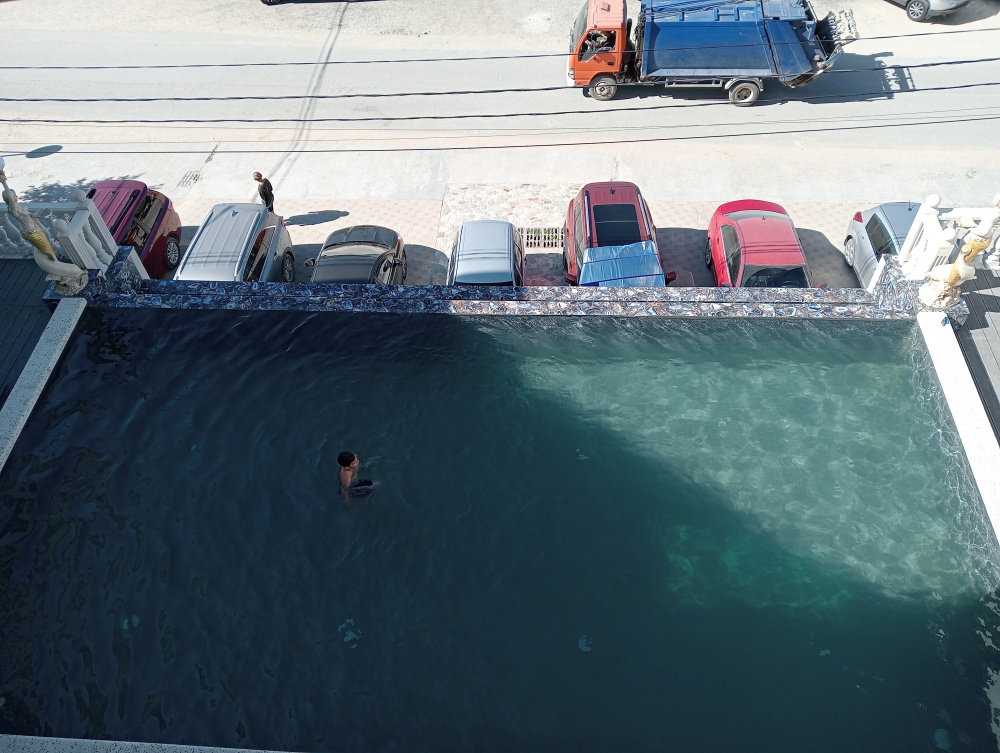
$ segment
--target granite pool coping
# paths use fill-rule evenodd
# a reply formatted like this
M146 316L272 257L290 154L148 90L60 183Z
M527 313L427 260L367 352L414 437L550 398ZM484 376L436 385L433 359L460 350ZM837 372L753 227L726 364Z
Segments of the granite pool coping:
M886 257L887 265L871 293L857 288L816 289L766 288L747 289L694 287L638 288L541 287L452 287L436 285L405 285L401 286L156 280L143 279L130 261L127 248L121 250L105 273L91 271L90 282L79 295L95 308L157 308L161 309L439 314L470 316L646 316L700 318L790 318L868 320L914 319L921 311L929 311L917 298L918 282L906 279L895 260ZM968 308L963 300L945 312L957 327L968 315ZM44 298L53 306L60 298L50 286Z

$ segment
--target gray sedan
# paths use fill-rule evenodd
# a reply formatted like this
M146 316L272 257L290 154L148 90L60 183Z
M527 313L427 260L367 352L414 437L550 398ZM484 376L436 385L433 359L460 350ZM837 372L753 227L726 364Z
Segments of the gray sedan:
M908 18L917 22L923 22L933 17L946 15L952 13L969 4L972 0L889 0L897 5L905 7Z
M903 244L919 208L920 204L915 202L894 202L882 204L870 209L856 213L848 225L844 246L845 259L853 268L863 288L868 288L878 263L883 254L897 255Z

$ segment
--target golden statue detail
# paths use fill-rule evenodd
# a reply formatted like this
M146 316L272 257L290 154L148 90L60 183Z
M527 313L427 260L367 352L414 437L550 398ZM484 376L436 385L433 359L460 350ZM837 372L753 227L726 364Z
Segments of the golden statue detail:
M975 270L972 266L972 261L981 253L990 247L1000 218L1000 193L993 198L994 209L984 215L978 224L968 219L960 219L959 224L971 231L952 265L943 264L933 268L925 276L926 281L920 288L919 295L921 302L934 308L943 309L956 305L960 299L959 287L965 282L975 277Z
M8 187L2 165L0 165L0 182L3 186L2 199L7 206L10 217L18 223L21 237L35 248L33 254L37 265L47 273L47 279L54 281L56 292L61 295L75 295L86 286L88 279L88 272L75 264L60 261L43 229L18 201L16 192Z

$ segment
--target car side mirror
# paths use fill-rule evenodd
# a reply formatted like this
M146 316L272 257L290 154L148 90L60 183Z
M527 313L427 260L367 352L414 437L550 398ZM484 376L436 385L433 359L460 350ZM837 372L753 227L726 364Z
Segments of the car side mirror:
M314 267L316 264L316 258L312 258L305 261L304 265L308 267Z

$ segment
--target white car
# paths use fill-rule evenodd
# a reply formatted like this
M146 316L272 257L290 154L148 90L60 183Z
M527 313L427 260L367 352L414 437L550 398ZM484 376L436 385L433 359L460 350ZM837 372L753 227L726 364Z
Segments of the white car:
M918 22L926 21L930 18L950 14L969 4L972 0L889 0L894 3L905 8L908 17L912 20Z
M843 252L846 260L853 268L862 287L868 288L882 254L898 255L920 206L920 202L892 202L881 204L871 209L857 212L848 225Z

